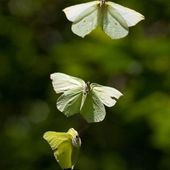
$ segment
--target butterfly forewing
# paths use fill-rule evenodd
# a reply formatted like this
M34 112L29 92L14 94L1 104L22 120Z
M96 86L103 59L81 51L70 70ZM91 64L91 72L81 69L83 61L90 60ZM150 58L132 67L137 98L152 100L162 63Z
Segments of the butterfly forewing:
M87 11L81 14L82 17L83 15L82 19L76 22L73 22L72 27L72 31L76 34L82 37L86 36L88 34L95 29L98 25L98 4L96 4L90 7L92 8L88 10L90 11Z
M81 79L71 76L61 73L54 73L50 75L50 77L52 80L53 87L56 93L60 93L74 89L81 89L85 88L86 85L84 81Z
M122 95L123 94L116 89L111 87L105 86L100 85L96 83L93 83L90 85L93 92L94 94L95 92L95 94L103 104L109 107L111 107L115 105L116 101L115 99L119 99L120 95L121 97Z
M104 106L97 96L92 92L90 92L87 96L84 104L80 113L81 113L81 114L87 122L91 123L92 122L98 122L102 121L105 117L106 113Z
M128 26L125 20L117 10L115 9L110 5L109 6L106 2L107 10L113 18L115 18L124 29L128 30Z
M48 131L49 132L45 132L43 136L43 137L49 144L52 149L53 150L57 150L60 144L64 142L65 141L70 141L71 139L71 135L69 134L60 132Z
M144 19L144 16L134 10L128 8L115 3L108 1L110 2L106 2L106 4L107 4L118 12L124 19L129 27L132 26L136 25L138 22Z
M124 37L128 34L128 27L125 21L117 11L116 11L110 6L106 4L106 9L104 10L103 25L103 29L106 34L111 38L114 39L118 39Z
M99 1L94 1L92 2L84 3L76 5L71 6L66 8L63 10L68 20L72 22L76 22L79 21L88 15L90 14L88 13L90 13L96 9L96 4L99 4Z

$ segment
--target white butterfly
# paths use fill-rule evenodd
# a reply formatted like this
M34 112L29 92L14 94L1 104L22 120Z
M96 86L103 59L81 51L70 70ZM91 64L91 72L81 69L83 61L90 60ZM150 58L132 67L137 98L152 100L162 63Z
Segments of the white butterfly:
M97 0L99 1L94 1L80 4L68 7L63 10L66 15L67 19L72 22L73 22L72 27L73 34L74 33L78 35L78 36L83 37L90 33L92 31L98 26L102 28L102 29L110 38L114 39L118 39L124 37L128 34L129 28L130 27L135 25L140 21L144 19L144 16L137 12L133 10L120 5L109 1L105 3L105 0Z
M106 113L104 106L105 105L109 107L111 107L115 105L117 99L121 96L122 96L122 93L115 89L115 88L104 86L94 83L85 83L82 79L71 76L61 73L54 73L49 76L52 80L53 87L56 93L64 93L58 98L57 103L57 108L67 116L71 116L77 113L80 113L84 118L87 122L98 122L102 121L105 117Z

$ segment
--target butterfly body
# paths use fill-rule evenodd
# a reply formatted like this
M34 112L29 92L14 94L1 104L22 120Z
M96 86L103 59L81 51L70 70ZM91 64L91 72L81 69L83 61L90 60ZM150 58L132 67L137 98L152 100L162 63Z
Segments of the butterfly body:
M135 25L140 21L144 19L144 16L137 12L133 10L112 2L103 0L98 0L100 1L94 1L80 4L65 8L63 11L65 12L67 19L73 22L72 27L72 31L79 36L83 37L90 33L92 31L97 27L101 27L104 32L112 39L116 39L124 37L128 34L129 28L130 27Z
M80 113L87 122L98 122L102 121L105 117L106 113L104 106L105 105L109 107L115 106L116 100L114 99L118 99L123 94L114 88L100 85L96 83L88 83L90 82L85 83L82 79L71 76L61 73L52 73L51 76L53 87L57 94L58 93L62 93L62 95L58 98L57 103L57 108L67 116L71 116L77 113Z
M54 156L57 161L58 162L62 169L66 169L70 168L73 169L78 157L80 146L81 148L81 140L76 130L72 128L70 128L67 133L61 132L48 131L44 133L43 138L48 142L54 153Z

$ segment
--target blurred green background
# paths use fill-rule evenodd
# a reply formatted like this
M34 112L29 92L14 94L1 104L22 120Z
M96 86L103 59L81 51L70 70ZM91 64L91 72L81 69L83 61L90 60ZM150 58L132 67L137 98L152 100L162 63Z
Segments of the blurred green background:
M77 170L170 170L170 164L170 48L170 9L169 0L149 0L145 1L133 0L116 0L115 2L136 10L143 14L146 19L134 27L130 28L130 32L128 36L119 40L111 40L101 30L96 30L85 38L80 38L72 33L70 28L71 24L64 15L62 9L71 5L83 2L78 0L0 0L0 170L60 170L59 166L55 160L52 152L48 144L42 138L43 133L48 130L61 131L67 131L71 126L79 131L82 139L82 145L79 160L75 168ZM82 79L97 83L114 87L120 90L124 95L113 108L107 108L107 116L103 122L94 124L87 124L79 114L68 119L56 109L56 104L57 96L53 90L49 76L54 72L61 72L82 78Z

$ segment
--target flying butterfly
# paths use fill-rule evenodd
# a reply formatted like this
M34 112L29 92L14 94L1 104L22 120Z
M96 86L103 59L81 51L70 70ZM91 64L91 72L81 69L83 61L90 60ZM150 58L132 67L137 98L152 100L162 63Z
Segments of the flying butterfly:
M112 39L117 39L125 37L128 33L129 31L129 27L136 25L138 22L144 19L144 16L136 11L120 5L113 2L102 0L97 0L99 1L94 1L80 4L68 7L63 10L66 16L69 21L73 22L72 27L72 32L76 34L81 37L84 37L92 31L97 27L101 27L104 32Z
M77 113L80 113L86 121L90 123L93 122L98 122L102 121L105 117L106 113L104 105L111 107L115 105L117 99L123 94L114 88L106 86L103 86L96 83L85 83L82 79L67 75L68 74L60 73L54 73L49 76L52 80L53 87L55 91L57 94L62 93L63 93L58 99L56 105L59 111L63 112L68 117L73 115Z
M60 132L48 131L44 133L43 138L48 142L54 153L54 156L57 161L62 169L73 169L77 160L79 152L80 146L81 148L81 140L76 130L72 128L70 128L66 133L62 132Z

